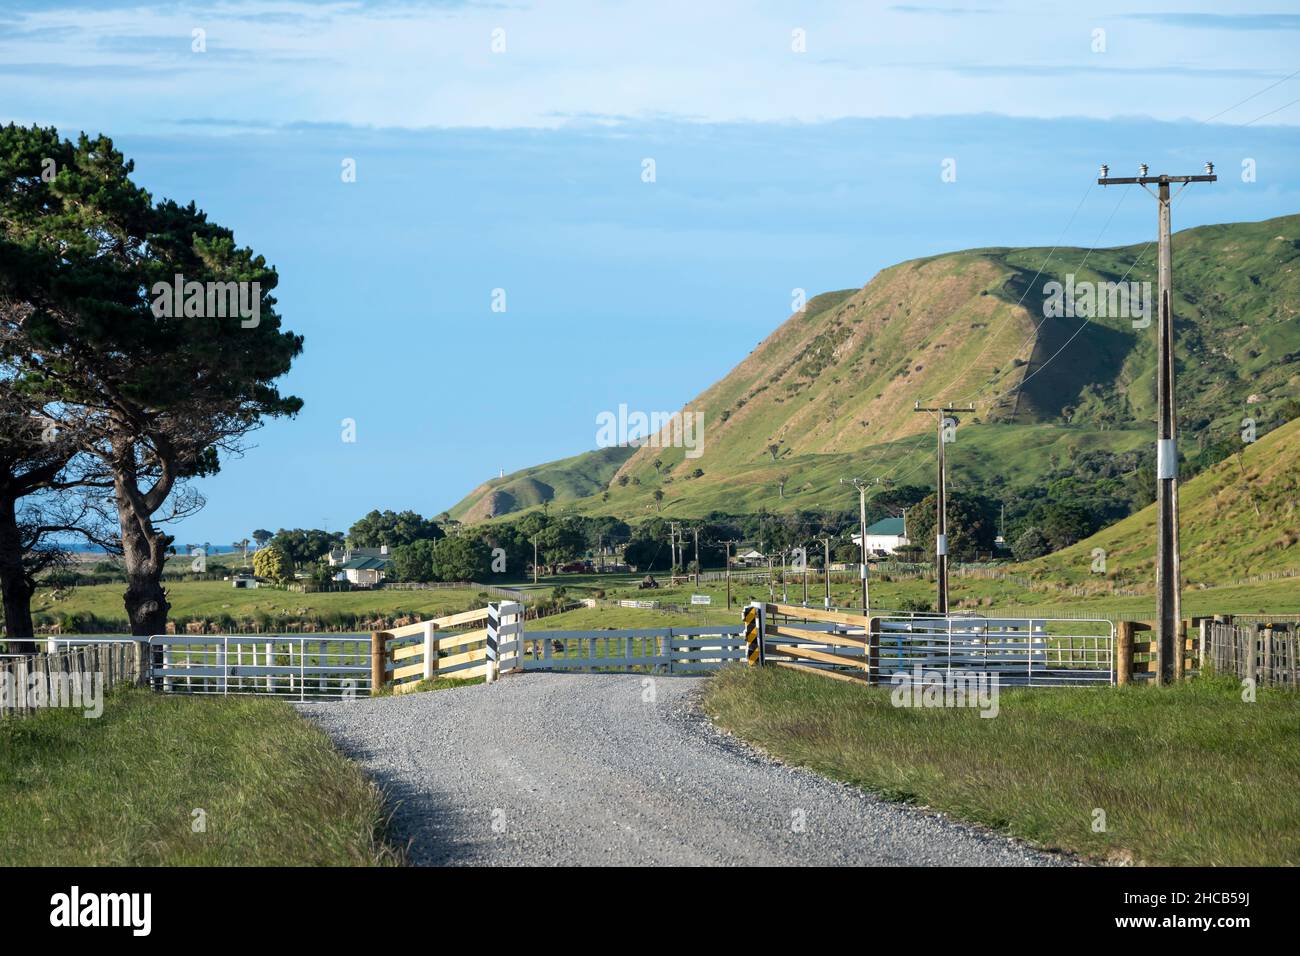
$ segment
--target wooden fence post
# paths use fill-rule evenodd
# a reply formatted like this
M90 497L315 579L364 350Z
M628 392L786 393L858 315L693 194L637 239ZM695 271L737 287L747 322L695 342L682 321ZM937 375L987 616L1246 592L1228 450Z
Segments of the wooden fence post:
M1269 687L1273 682L1273 656L1272 652L1275 630L1271 623L1264 631L1264 636L1262 668L1263 674L1262 679L1264 684Z
M386 632L374 631L371 636L371 696L377 695L383 688L386 682Z
M1117 621L1115 656L1115 670L1117 686L1125 686L1132 682L1133 652L1135 622L1129 621Z
M424 621L424 669L423 678L430 681L436 677L438 666L438 642L435 637L436 625L431 621Z
M1259 649L1258 644L1264 629L1262 624L1254 623L1250 626L1249 635L1247 641L1245 667L1246 671L1245 676L1258 686L1258 675L1257 670Z

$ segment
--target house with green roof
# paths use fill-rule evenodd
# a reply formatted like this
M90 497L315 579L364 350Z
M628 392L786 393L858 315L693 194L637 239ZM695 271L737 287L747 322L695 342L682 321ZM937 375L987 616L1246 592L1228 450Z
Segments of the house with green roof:
M906 535L905 516L882 519L867 527L867 555L885 556L895 553L897 549L910 543ZM853 534L852 539L854 544L861 545L861 534Z
M337 570L334 580L346 580L355 585L364 586L375 586L382 581L391 562L387 546L377 549L352 549L340 555L331 552L328 563Z

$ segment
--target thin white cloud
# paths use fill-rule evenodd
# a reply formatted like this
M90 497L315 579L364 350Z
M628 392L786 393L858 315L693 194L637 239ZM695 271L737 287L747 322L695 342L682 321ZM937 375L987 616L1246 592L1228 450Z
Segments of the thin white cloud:
M703 121L823 121L853 117L999 113L1016 116L1108 117L1141 111L1158 118L1195 117L1242 98L1294 69L1293 31L1241 28L1182 10L1198 24L1168 44L1165 21L1079 10L1075 4L1008 9L931 7L821 3L796 11L738 0L663 0L658 4L551 1L543 5L345 2L320 5L290 0L228 0L213 4L36 7L14 11L0 36L6 94L0 108L17 116L133 130L159 129L194 116L218 116L250 125L317 122L375 126L555 127L579 117L680 117ZM1269 122L1300 123L1300 110L1282 109ZM194 29L205 30L206 53L191 52ZM798 30L804 31L807 52L796 52ZM1278 89L1278 104L1287 102L1289 89Z

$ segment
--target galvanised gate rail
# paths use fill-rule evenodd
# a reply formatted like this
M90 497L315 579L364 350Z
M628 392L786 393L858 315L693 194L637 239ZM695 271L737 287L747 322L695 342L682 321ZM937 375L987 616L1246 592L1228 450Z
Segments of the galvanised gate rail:
M977 672L996 674L1003 686L1069 686L1115 683L1115 629L1109 620L950 617L946 618L878 618L879 636L878 668L882 675L894 675L900 672L939 671L945 674Z
M870 615L795 605L767 603L749 607L758 617L757 631L763 633L763 662L873 684L888 684L899 681L931 681L936 677L988 674L1006 686L1082 686L1115 683L1115 627L1108 619L986 618L973 613L943 616L880 612Z
M715 670L728 663L743 661L745 644L741 627L737 624L689 627L641 628L610 630L576 630L528 631L524 641L523 670L626 670L634 668L664 673L689 673Z
M758 614L758 626L708 625L683 628L525 630L521 604L503 603L369 635L166 635L150 639L151 684L162 692L201 694L268 694L300 700L368 696L377 683L399 693L422 689L426 680L452 677L493 679L501 674L540 670L705 672L748 659L873 684L980 673L994 675L1005 686L1070 686L1112 684L1116 680L1115 629L1111 621L1046 618L988 618L977 616L864 615L784 604L751 605L744 614Z
M320 635L161 635L150 638L150 679L153 689L166 693L209 695L246 694L272 695L298 700L347 698L371 694L371 639L363 635L324 636Z

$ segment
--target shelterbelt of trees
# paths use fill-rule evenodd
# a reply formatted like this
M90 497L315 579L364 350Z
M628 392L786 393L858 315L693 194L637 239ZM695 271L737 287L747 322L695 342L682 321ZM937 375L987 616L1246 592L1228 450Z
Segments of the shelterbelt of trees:
M429 520L414 512L373 511L356 522L346 534L300 529L254 532L255 539L283 555L282 574L308 570L323 583L334 573L324 561L331 548L388 546L392 557L387 580L417 582L519 580L536 559L544 572L555 573L562 566L603 549L639 571L671 571L670 522L678 526L684 546L677 560L686 571L694 564L696 531L702 567L724 567L727 543L749 545L771 555L803 546L814 568L824 561L823 539L830 538L832 561L855 562L860 552L850 538L860 527L856 510L821 510L733 515L716 512L701 518L674 518L660 514L637 519L569 514L543 507L512 521L464 525L443 513ZM961 562L988 554L1025 561L1070 546L1151 503L1155 464L1147 452L1115 453L1096 451L1081 453L1068 462L1048 462L1041 482L1029 487L958 488L950 492L947 510L950 555ZM906 560L932 560L934 544L935 496L928 488L916 485L885 486L868 499L867 523L907 512L907 532L913 544L899 555ZM1240 450L1228 441L1201 446L1185 457L1180 472L1188 478ZM996 548L994 539L1004 527L1006 548ZM1292 403L1291 418L1300 415L1300 403Z

